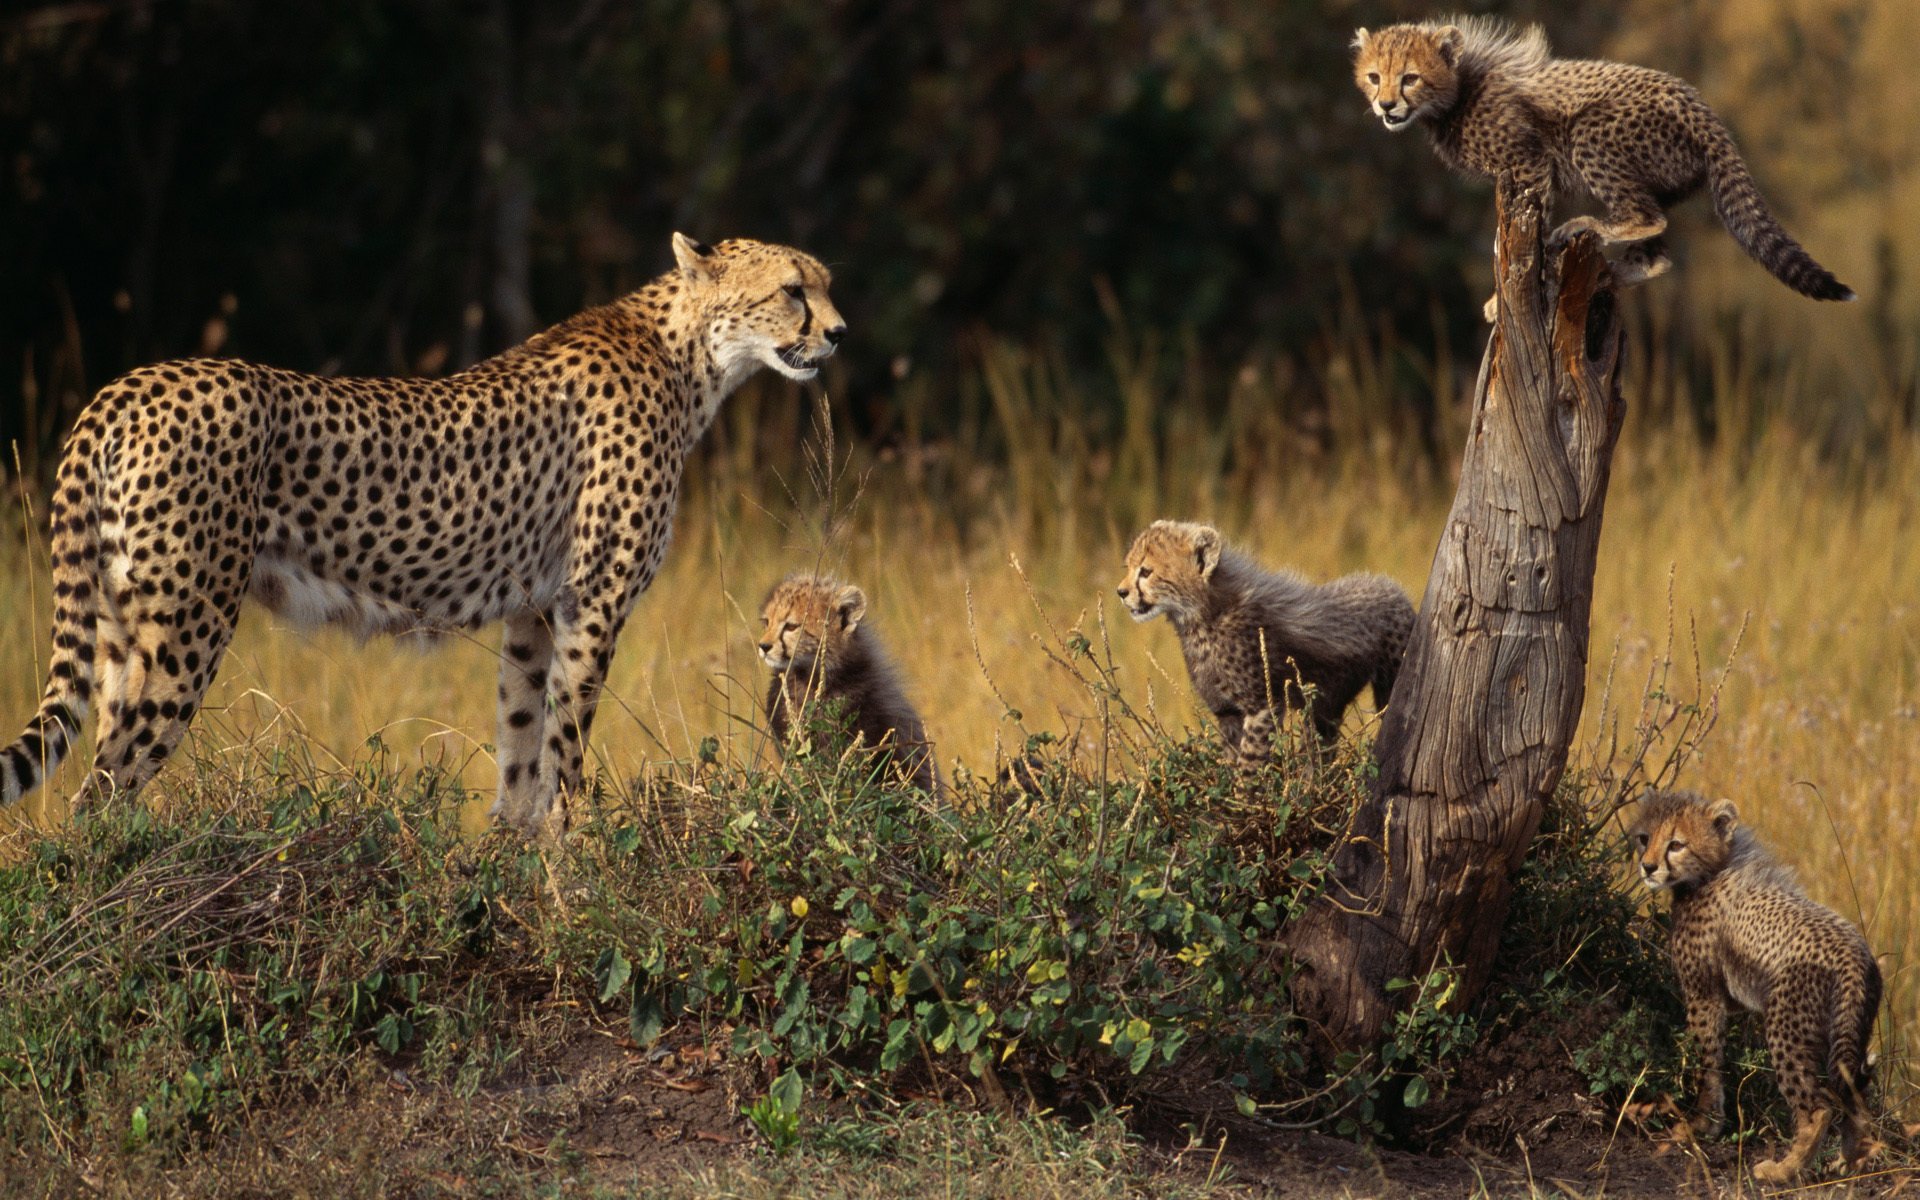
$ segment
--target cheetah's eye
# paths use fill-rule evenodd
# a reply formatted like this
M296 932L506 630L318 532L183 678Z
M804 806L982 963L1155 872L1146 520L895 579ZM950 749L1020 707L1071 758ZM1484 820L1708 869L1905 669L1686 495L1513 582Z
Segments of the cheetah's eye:
M1648 844L1649 839L1647 834L1643 833L1638 833L1634 835L1634 841L1640 849L1644 850Z
M1410 87L1419 82L1421 77L1416 73L1408 73L1402 76L1401 81L1402 87Z
M1152 575L1152 568L1143 566L1138 569L1138 578L1143 581Z
M783 634L792 632L799 628L798 624L792 621L788 621L783 624L782 629Z
M805 292L804 284L789 284L784 287L784 292L790 297L797 300L804 298Z
M1684 840L1674 839L1669 841L1668 846L1669 852L1676 852L1686 850L1687 844Z
M1376 72L1369 72L1367 77L1369 82L1374 85L1378 85L1380 81L1380 75Z

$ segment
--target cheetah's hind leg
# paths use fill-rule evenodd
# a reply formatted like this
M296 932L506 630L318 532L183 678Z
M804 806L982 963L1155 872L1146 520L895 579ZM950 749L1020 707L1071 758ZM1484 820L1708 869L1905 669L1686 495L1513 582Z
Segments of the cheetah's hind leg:
M1774 1065L1779 1089L1794 1117L1795 1137L1785 1153L1775 1160L1754 1163L1753 1177L1761 1183L1781 1183L1794 1179L1818 1151L1834 1116L1832 1101L1817 1077L1815 1064L1825 1060L1826 1045L1809 1042L1790 998L1819 995L1822 981L1811 967L1788 969L1776 980L1772 1003L1765 1015L1766 1048Z
M1884 1152L1886 1145L1873 1135L1873 1121L1862 1081L1844 1064L1836 1069L1843 1115L1839 1126L1843 1160L1850 1171L1855 1171Z
M162 619L142 608L126 614L126 624L115 630L102 629L101 646L107 669L102 673L100 722L95 765L88 782L73 799L76 812L93 802L115 796L130 796L155 775L180 742L201 703L231 637L237 603L229 602L224 610L206 596L195 596Z
M1753 1165L1752 1172L1756 1181L1769 1184L1786 1183L1795 1179L1818 1149L1828 1130L1832 1116L1832 1109L1821 1107L1808 1112L1796 1112L1795 1117L1796 1130L1794 1140L1785 1153L1779 1159L1759 1161Z
M1672 266L1672 261L1666 251L1666 240L1663 235L1631 244L1614 266L1614 278L1616 285L1624 287L1643 283L1668 273Z

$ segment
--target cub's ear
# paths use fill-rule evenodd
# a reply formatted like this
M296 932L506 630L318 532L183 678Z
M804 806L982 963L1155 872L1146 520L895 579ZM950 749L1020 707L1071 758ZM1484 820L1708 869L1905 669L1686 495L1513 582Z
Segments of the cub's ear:
M716 277L718 264L711 246L676 232L672 235L672 247L678 265L683 275L689 280L703 282L709 281Z
M1458 57L1464 45L1464 34L1457 26L1449 25L1438 30L1435 35L1438 52L1443 61L1451 68L1457 65Z
M1713 802L1707 811L1717 833L1724 838L1730 836L1738 824L1738 813L1734 802L1729 798L1722 798Z
M1196 565L1203 580L1209 578L1218 564L1222 548L1220 535L1215 528L1208 526L1201 526L1193 533L1192 544L1196 560Z
M1364 50L1370 38L1370 33L1365 27L1357 28L1349 47L1357 53Z
M867 602L863 592L856 586L848 585L841 588L835 598L835 611L847 632L851 633L855 630L865 615Z

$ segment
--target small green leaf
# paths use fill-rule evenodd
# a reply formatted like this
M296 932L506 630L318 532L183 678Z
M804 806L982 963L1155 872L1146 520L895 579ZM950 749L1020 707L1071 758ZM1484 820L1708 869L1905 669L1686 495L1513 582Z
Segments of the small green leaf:
M1145 1068L1150 1060L1155 1044L1151 1036L1137 1041L1133 1047L1128 1064L1130 1073L1137 1075Z
M799 1111L804 1091L804 1087L796 1069L791 1068L775 1080L768 1093L781 1111L791 1114Z
M1427 1080L1422 1076L1416 1075L1408 1080L1403 1095L1403 1102L1406 1108L1415 1109L1424 1105L1430 1097L1430 1090Z
M630 1034L635 1042L643 1047L651 1046L659 1037L665 1026L665 1013L658 996L643 993L636 987L630 1008L629 1017Z
M594 970L599 989L599 1000L603 1003L610 1001L625 987L632 973L632 966L616 945L602 952L596 961Z

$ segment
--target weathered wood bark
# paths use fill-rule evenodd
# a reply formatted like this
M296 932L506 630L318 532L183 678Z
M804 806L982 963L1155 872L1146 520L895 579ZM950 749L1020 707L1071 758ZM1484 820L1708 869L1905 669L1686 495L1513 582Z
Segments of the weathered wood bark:
M1559 253L1544 246L1539 198L1499 188L1498 318L1481 365L1471 428L1456 498L1436 552L1422 609L1375 748L1380 775L1348 841L1336 852L1334 883L1288 939L1302 971L1294 999L1339 1047L1371 1046L1393 1008L1384 985L1449 963L1461 969L1460 1000L1473 997L1487 979L1508 905L1512 879L1563 771L1584 698L1592 583L1612 454L1624 412L1616 377L1623 346L1607 267L1596 238L1582 234Z

